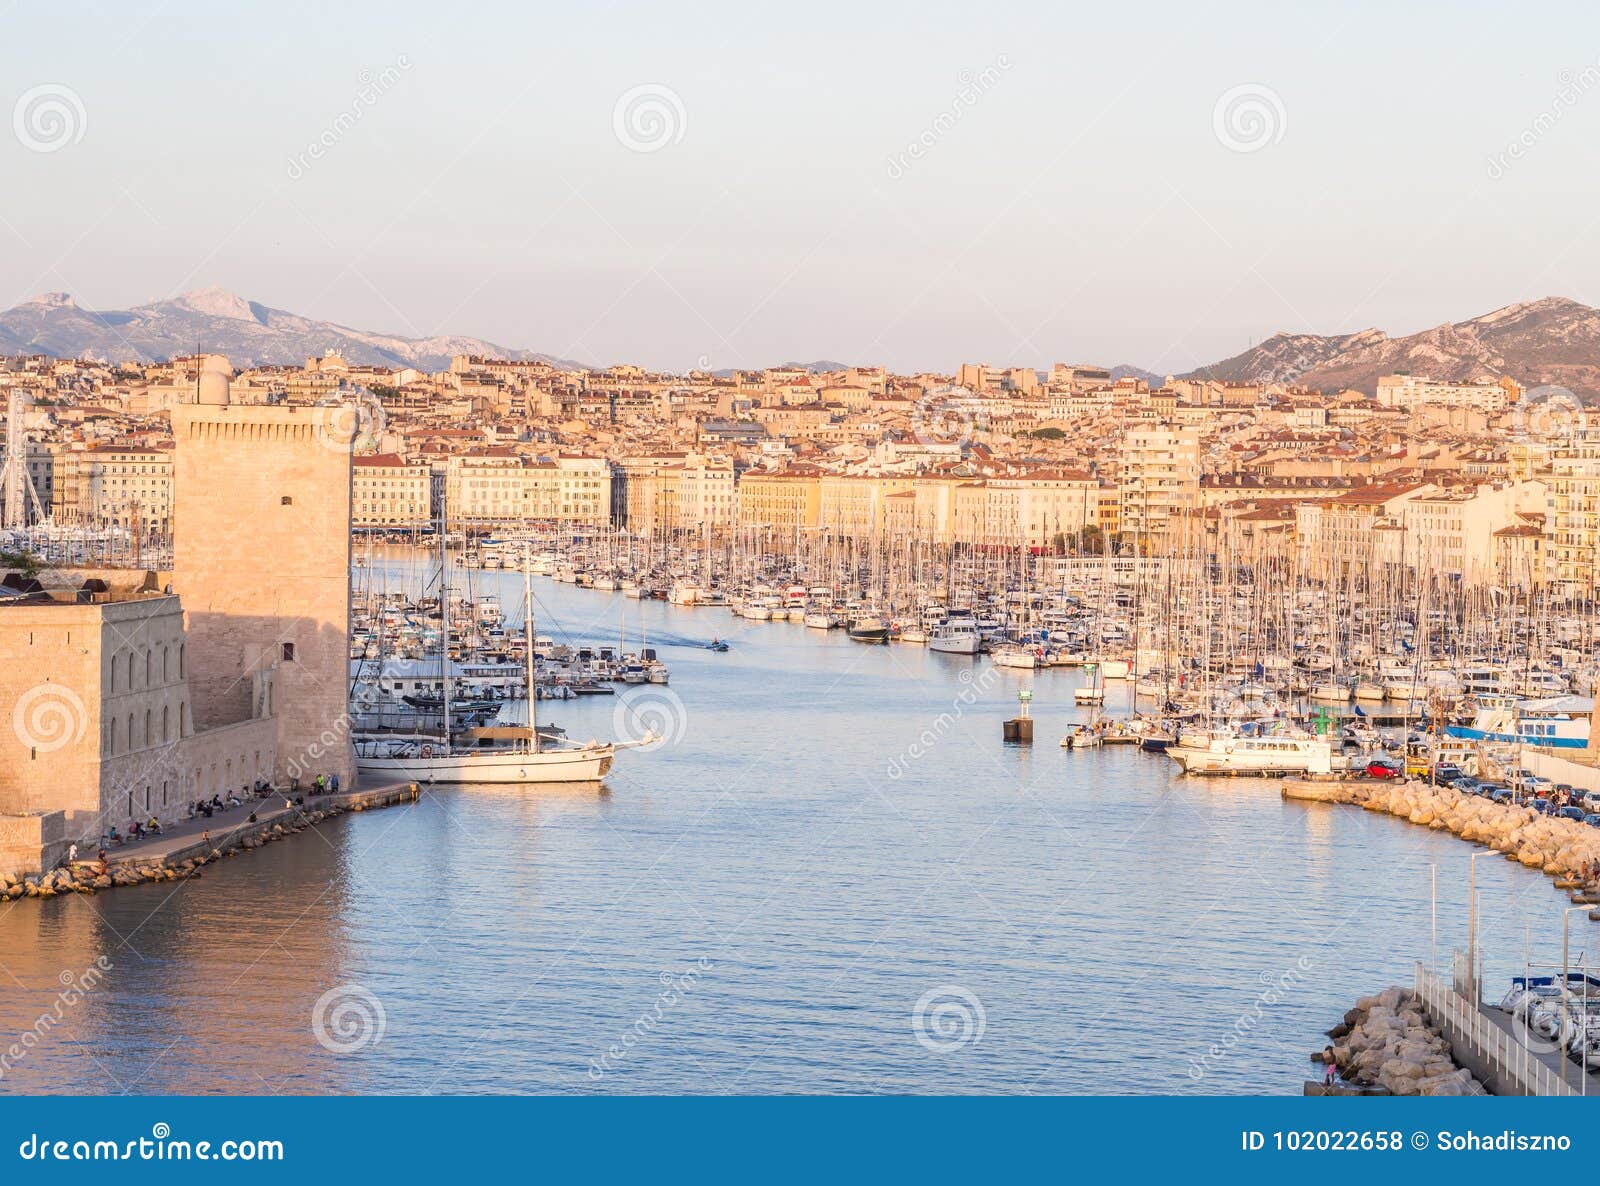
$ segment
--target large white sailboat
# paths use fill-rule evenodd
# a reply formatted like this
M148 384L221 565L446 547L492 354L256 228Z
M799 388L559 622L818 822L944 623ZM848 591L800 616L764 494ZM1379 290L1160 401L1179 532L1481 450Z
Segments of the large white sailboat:
M577 745L541 736L537 723L535 687L536 642L529 562L525 553L523 564L528 725L475 730L476 746L464 747L453 744L450 727L452 683L448 655L449 624L448 565L441 528L441 606L443 614L441 652L444 726L437 736L379 737L357 742L357 768L364 775L393 781L470 784L562 784L599 782L611 768L617 748L650 743L653 737L622 745L592 741Z

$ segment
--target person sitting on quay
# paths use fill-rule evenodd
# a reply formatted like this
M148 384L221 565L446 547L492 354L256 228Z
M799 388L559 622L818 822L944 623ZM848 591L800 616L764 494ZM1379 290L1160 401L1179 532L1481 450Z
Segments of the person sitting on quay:
M155 816L151 816L144 828L149 835L161 835L162 829L159 821Z
M110 830L109 835L109 843L114 846L119 845L123 842L122 838L118 831L117 827L113 825Z

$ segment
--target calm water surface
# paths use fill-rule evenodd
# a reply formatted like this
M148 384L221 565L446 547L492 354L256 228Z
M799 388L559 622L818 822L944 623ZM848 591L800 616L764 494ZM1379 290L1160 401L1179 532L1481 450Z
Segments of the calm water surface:
M1322 1034L1360 996L1411 977L1412 960L1431 956L1430 875L1438 867L1440 956L1464 941L1469 844L1351 808L1283 803L1272 784L1180 778L1170 760L1121 748L1073 753L1055 744L1074 712L1066 670L1030 677L912 646L868 647L793 624L738 623L724 611L643 603L539 580L540 632L606 642L644 627L673 669L672 686L539 707L575 738L618 736L646 720L669 734L661 749L621 754L603 792L435 789L415 805L348 817L211 868L196 882L0 908L0 1034L35 1037L0 1079L0 1091L99 1093L922 1092L1295 1093ZM1559 961L1561 895L1541 876L1496 858L1478 862L1492 992L1523 962L1525 945ZM999 728L1025 681L1035 687L1036 747L1003 747ZM53 1023L62 980L104 959L111 970ZM734 640L727 655L671 644L715 635ZM520 603L520 577L496 574L502 600ZM1575 916L1575 951L1593 940L1596 925Z

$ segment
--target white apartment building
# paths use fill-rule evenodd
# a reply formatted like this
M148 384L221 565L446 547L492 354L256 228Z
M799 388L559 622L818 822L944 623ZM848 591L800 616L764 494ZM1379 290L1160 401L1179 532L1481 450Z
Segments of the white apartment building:
M453 522L493 524L549 520L605 524L611 519L611 471L608 464L600 458L559 456L553 460L529 460L509 450L490 450L482 453L452 456L447 463L445 482L448 518Z
M708 531L733 526L739 517L735 469L731 461L724 459L694 458L685 462L677 477L677 515L680 526Z
M1409 409L1425 404L1474 409L1492 416L1504 411L1520 397L1521 387L1509 378L1468 382L1452 382L1435 380L1420 376L1397 374L1380 377L1377 384L1377 401L1381 407Z
M1131 429L1125 436L1121 452L1121 532L1141 545L1168 537L1184 513L1198 507L1201 471L1200 431L1194 427L1177 427L1157 424Z
M432 519L430 490L431 472L428 464L410 463L393 454L357 457L354 461L352 479L352 525L357 527L380 528L393 527L398 528L424 526Z
M1551 470L1548 530L1551 537L1550 557L1552 582L1571 595L1594 591L1597 574L1597 556L1600 552L1600 429L1587 428L1572 439L1552 446L1549 456Z

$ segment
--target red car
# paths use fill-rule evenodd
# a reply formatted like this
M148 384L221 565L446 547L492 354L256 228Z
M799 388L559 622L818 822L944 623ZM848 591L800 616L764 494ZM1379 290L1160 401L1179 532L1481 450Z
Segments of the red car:
M1376 779L1396 779L1402 777L1403 769L1400 764L1389 759L1377 758L1369 762L1365 768L1365 773L1368 777Z

